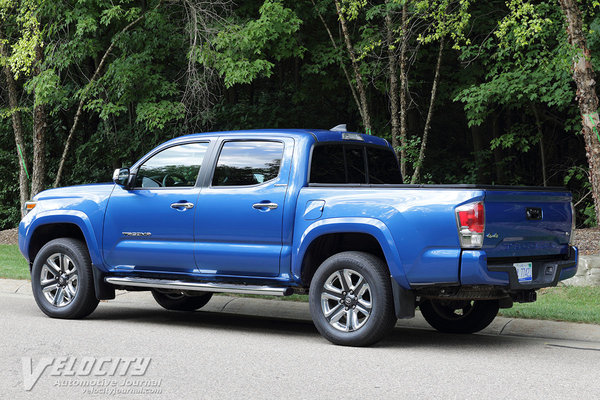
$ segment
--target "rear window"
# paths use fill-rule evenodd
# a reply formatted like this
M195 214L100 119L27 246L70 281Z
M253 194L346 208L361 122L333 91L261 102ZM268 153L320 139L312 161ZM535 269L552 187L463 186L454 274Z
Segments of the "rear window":
M381 147L347 144L328 144L315 146L313 150L310 177L310 183L355 184L401 184L402 181L396 156L392 150Z

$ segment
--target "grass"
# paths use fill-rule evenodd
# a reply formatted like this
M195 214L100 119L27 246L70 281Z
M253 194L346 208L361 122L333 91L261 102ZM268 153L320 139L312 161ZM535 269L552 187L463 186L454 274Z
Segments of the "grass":
M513 308L500 310L500 315L505 317L539 319L600 324L600 287L557 287L538 290L538 299L535 303L515 304ZM0 278L17 279L29 279L29 267L16 245L0 245ZM274 298L279 300L308 302L308 295L296 295ZM234 296L272 299L275 297L265 296L233 295Z
M500 310L500 315L507 317L552 320L600 324L600 287L557 287L538 290L538 300L533 303L515 304L513 308Z
M27 262L20 252L17 245L0 245L0 278L17 279L30 279L29 267Z

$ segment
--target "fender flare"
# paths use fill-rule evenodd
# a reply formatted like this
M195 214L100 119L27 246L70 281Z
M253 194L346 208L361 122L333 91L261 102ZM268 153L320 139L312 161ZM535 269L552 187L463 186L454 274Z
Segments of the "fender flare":
M383 222L374 218L350 217L341 217L339 218L331 218L319 220L308 226L297 242L295 242L293 248L297 249L292 256L292 274L295 280L300 281L301 275L302 263L307 250L312 242L319 237L327 234L344 233L363 233L373 236L378 242L382 249L392 278L403 288L410 289L396 245L391 232Z
M60 210L59 212L53 211L45 211L36 215L34 220L29 225L25 234L26 239L24 243L23 252L28 255L31 239L36 229L44 225L59 224L72 224L77 226L81 231L85 240L93 266L99 266L103 265L103 261L96 237L94 229L91 222L86 214L80 211L74 210ZM33 260L28 261L33 262Z

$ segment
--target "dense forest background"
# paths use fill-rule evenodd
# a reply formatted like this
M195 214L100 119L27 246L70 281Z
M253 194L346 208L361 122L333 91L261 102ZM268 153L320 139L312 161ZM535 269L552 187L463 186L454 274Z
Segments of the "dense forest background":
M597 114L585 114L581 107L582 92L573 74L574 62L600 66L600 6L596 0L580 1L368 0L249 0L245 1L213 0L82 0L76 1L0 0L0 230L16 226L21 216L20 204L44 188L110 180L113 168L130 165L157 144L180 135L202 131L255 128L329 128L345 122L350 129L388 138L397 148L405 183L470 183L566 186L573 191L579 226L595 226L594 195L590 181L590 156L586 156L585 117L591 120L590 129L597 127ZM569 27L568 6L582 22L579 31ZM580 32L585 44L584 53L573 39L572 34Z

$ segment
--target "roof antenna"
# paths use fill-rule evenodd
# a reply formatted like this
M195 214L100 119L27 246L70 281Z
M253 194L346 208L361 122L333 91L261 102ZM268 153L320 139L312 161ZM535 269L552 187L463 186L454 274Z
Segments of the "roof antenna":
M330 131L334 131L345 132L347 131L347 128L346 124L340 124L330 129Z

